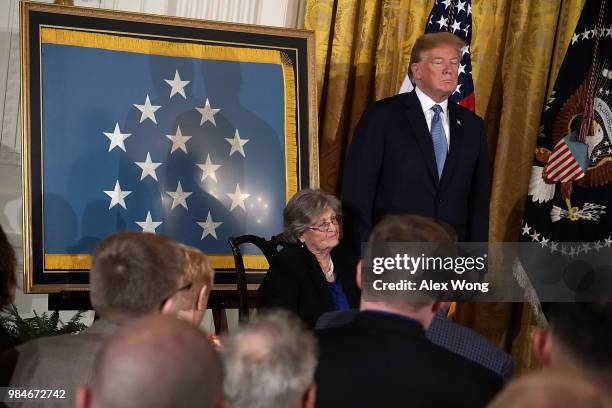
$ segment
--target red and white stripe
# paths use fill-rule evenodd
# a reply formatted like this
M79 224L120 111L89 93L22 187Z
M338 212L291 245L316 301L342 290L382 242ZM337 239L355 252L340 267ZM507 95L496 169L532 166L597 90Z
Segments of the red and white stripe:
M548 179L558 182L565 182L577 180L585 176L585 174L577 161L571 152L565 140L561 140L555 147L552 152L544 171Z

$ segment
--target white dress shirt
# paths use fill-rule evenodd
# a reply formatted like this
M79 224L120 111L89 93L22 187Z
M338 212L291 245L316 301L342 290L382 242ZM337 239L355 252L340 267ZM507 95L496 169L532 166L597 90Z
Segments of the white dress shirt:
M448 98L441 102L436 102L428 96L416 86L415 91L420 103L423 110L429 131L431 132L431 124L434 114L433 110L431 108L436 104L442 108L442 112L440 114L447 142L448 147L450 147L450 133L448 111Z

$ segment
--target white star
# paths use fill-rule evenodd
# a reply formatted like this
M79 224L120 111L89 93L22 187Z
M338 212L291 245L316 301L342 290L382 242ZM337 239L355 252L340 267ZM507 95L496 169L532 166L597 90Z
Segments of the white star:
M149 176L158 181L155 170L163 163L156 163L152 162L149 151L144 162L135 162L135 164L139 166L142 170L141 176L140 180L142 180L146 177Z
M553 241L551 241L550 250L551 248L551 253L553 253L559 250L556 248L558 247L558 243L557 243Z
M586 253L591 249L590 247L590 243L587 242L582 244L582 250Z
M148 118L156 124L157 124L155 116L155 112L162 106L160 105L151 105L148 93L147 94L144 105L133 104L135 107L142 112L140 122L141 123Z
M523 235L527 235L530 234L531 228L531 226L530 228L526 222L524 226L522 229L522 233Z
M472 13L471 5L469 3L468 6L467 13L468 15Z
M214 222L209 211L205 222L197 222L198 225L203 228L201 239L202 241L206 236L210 235L216 239L217 239L216 228L217 228L223 223L221 222Z
M610 37L611 39L612 37L612 23L610 27L605 29L606 31L606 36Z
M122 134L119 128L118 122L114 129L112 133L107 132L103 132L110 140L111 142L108 150L109 152L116 147L121 148L124 152L126 151L124 143L124 140L132 134Z
M465 73L465 71L466 65L464 64L460 64L459 70L458 74L460 75L461 73Z
M429 25L433 24L432 20L433 16L434 15L430 15L428 22L428 26Z
M216 125L216 121L215 123L214 115L222 109L215 109L211 108L208 98L207 97L204 107L200 108L195 108L202 116L200 123L201 127L206 121L210 121L215 127Z
M212 164L209 153L207 155L206 162L202 164L197 164L198 167L203 170L201 181L203 181L208 177L209 177L216 182L217 182L216 173L215 173L217 169L221 167L223 165L218 165Z
M462 11L465 11L465 6L466 2L459 1L457 5L457 14Z
M234 193L227 193L227 194L232 201L231 204L230 211L231 211L238 206L239 206L244 210L246 211L245 205L245 201L250 195L251 194L242 193L240 189L239 184L237 184L236 189Z
M178 70L175 70L175 74L174 79L170 80L171 79L164 79L165 83L166 82L171 86L170 97L171 98L178 93L186 99L186 96L184 88L191 81L182 81L178 72Z
M156 228L163 223L162 221L156 222L152 221L152 219L150 211L148 211L147 214L146 219L145 221L135 222L136 224L142 228L142 232L146 232L155 234L156 232Z
M461 30L465 32L466 37L469 35L469 31L470 25L465 25L467 26L463 29Z
M179 205L183 206L184 208L188 210L188 206L187 205L186 200L193 192L184 192L181 185L181 182L179 181L175 192L169 191L165 192L173 198L171 209L172 210Z
M187 153L186 142L193 136L183 136L179 126L177 126L176 134L174 135L166 135L166 137L170 139L172 142L171 153L180 148L184 153Z
M445 4L445 9L447 9L451 4L452 0L444 0L440 2L444 4Z
M611 239L612 237L607 237L609 238L605 238L605 246L609 248L612 246L612 239Z
M461 91L460 93L460 88L462 84L458 84L454 93L459 93L460 95Z
M470 54L470 47L471 46L467 45L462 48L462 56L467 53L468 54Z
M244 156L242 157L245 157L245 153L243 147L246 143L248 143L250 139L242 139L240 138L238 129L236 129L234 138L225 138L226 141L231 144L231 149L229 155L230 157L233 153L238 152Z
M447 27L448 25L447 21L449 20L441 16L439 20L435 23L439 24L439 29L441 29L443 27Z
M451 27L453 31L454 32L458 30L461 30L461 25L459 21L455 20Z
M563 255L567 255L568 254L567 247L564 245L562 245L561 248L561 252Z
M534 230L533 234L530 236L532 239L532 241L538 242L539 240L540 233L538 233Z
M600 249L604 247L603 244L602 246L598 240L594 245L594 249L596 249L598 253Z
M581 32L582 38L583 39L588 39L590 32L591 31L585 29L585 30L582 34Z
M542 238L540 242L540 243L542 247L543 248L548 246L549 239L545 238Z
M114 190L108 191L104 191L111 199L109 207L110 210L113 207L118 204L125 209L127 209L124 199L133 191L122 191L120 185L119 181L117 180L115 185Z

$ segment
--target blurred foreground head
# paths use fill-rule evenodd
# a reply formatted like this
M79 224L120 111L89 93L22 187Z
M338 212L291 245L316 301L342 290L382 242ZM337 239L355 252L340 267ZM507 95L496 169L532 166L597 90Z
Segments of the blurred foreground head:
M534 353L542 365L551 367L560 371L573 372L578 376L587 378L612 396L612 303L606 302L599 303L593 302L578 302L576 303L552 303L545 305L550 325L548 329L537 332L533 340Z
M104 407L127 408L197 407L202 408L220 407L222 399L222 368L218 355L211 348L204 333L191 324L169 316L156 315L132 323L119 330L103 348L97 358L95 366L94 377L90 388L80 388L77 399L79 408L100 408Z
M1 226L0 227L0 309L9 304L14 300L15 289L16 287L16 274L15 276L16 258L15 253L13 248L9 242Z
M178 289L184 272L184 257L175 242L164 236L147 233L133 232L120 232L107 238L99 244L93 254L90 278L90 295L93 308L104 318L119 322L132 318L141 317L161 310L167 299L175 294Z
M285 408L314 407L315 395L314 374L317 363L317 345L313 334L306 330L300 321L288 312L279 310L263 314L259 314L250 323L239 328L222 341L222 356L225 370L224 391L226 401L234 408Z
M183 256L184 260L184 270L179 287L175 294L167 300L162 310L163 313L173 315L199 326L203 320L207 307L208 297L214 281L214 270L207 256L197 248L181 244L177 244L179 250Z
M595 385L580 377L548 368L537 372L525 375L510 383L490 404L488 408L546 408L569 407L592 408L612 408L612 402Z

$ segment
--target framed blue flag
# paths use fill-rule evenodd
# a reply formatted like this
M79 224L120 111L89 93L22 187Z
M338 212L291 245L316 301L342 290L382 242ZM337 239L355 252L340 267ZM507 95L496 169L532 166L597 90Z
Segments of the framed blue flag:
M121 229L163 234L208 253L216 268L232 268L234 263L226 238L247 233L269 237L282 231L282 211L289 198L301 188L318 186L314 69L312 49L313 32L268 28L23 2L21 11L23 96L24 252L25 291L48 292L87 287L91 253L100 241ZM246 256L247 268L266 268L264 257L253 254Z

